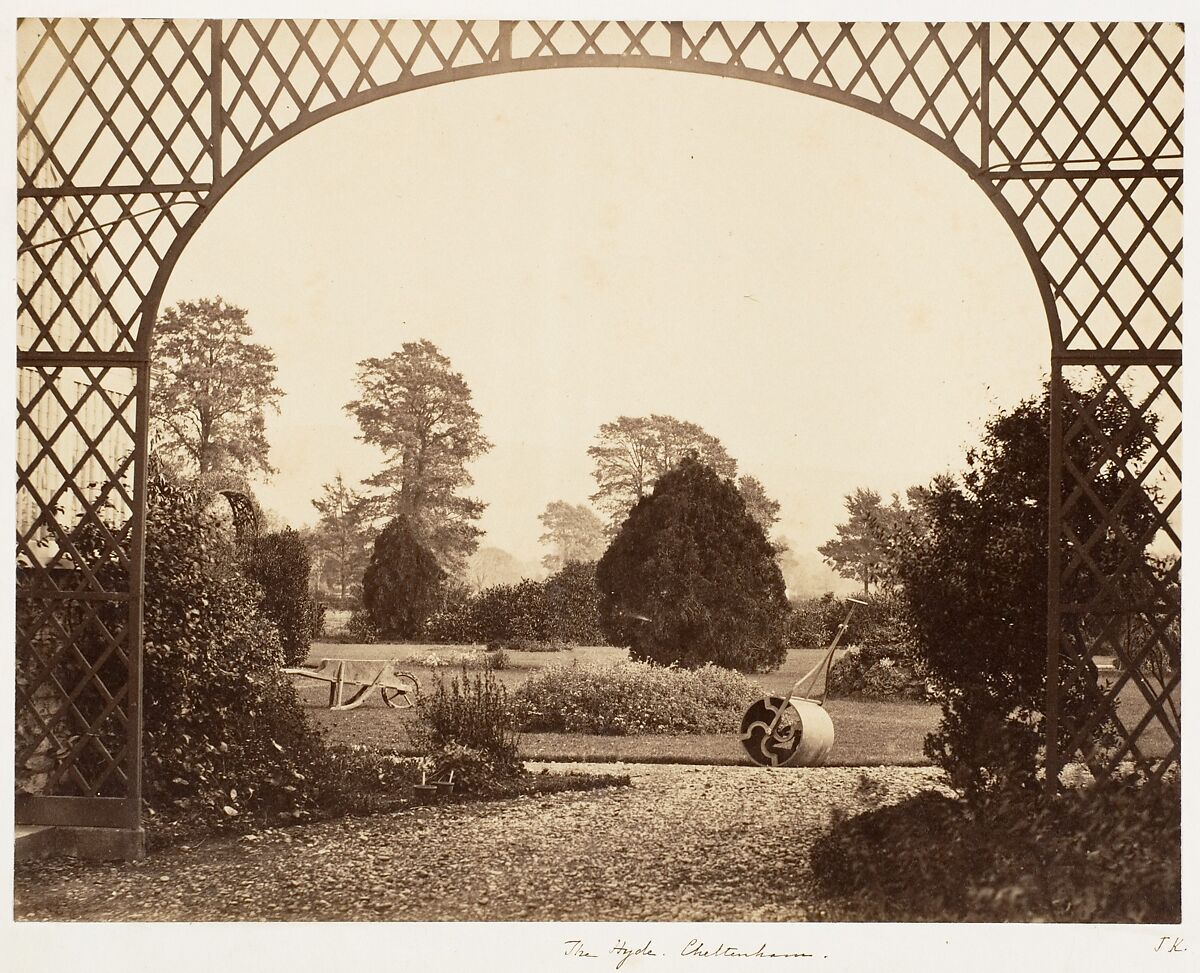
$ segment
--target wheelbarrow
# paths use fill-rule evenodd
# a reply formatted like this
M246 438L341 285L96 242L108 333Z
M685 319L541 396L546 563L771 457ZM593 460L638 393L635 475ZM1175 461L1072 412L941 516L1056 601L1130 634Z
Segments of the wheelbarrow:
M368 692L378 688L384 704L391 708L410 708L413 704L413 699L419 691L418 681L412 674L398 670L399 660L326 659L321 660L317 667L283 668L283 672L330 683L329 698L329 710L353 710L365 703ZM351 687L351 696L342 699L347 687Z
M867 603L851 598L846 618L838 628L823 658L794 684L787 698L769 695L752 703L741 720L740 740L749 757L757 764L770 767L819 765L824 763L832 749L835 735L832 721L823 706L826 694L828 674L835 653L857 606ZM812 691L823 674L824 678L819 697Z

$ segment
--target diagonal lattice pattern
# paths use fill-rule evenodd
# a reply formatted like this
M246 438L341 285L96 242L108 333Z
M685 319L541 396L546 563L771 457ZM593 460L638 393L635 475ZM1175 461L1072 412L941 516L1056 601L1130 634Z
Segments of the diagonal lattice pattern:
M1079 751L1101 779L1125 762L1154 777L1178 759L1180 442L1179 365L1182 340L1182 29L1170 24L703 23L650 21L224 21L78 20L24 20L18 27L18 768L34 794L96 798L124 795L135 821L140 761L132 692L139 664L140 542L143 533L148 332L167 273L214 200L277 144L329 115L386 95L458 79L536 68L659 67L756 81L837 100L907 128L949 156L994 197L1028 253L1051 319L1055 376L1074 368L1061 447L1051 464L1063 490L1051 530L1057 566L1050 616L1064 656L1051 681L1082 673L1100 708L1088 725L1065 725L1050 763ZM1091 668L1097 653L1120 659L1121 673L1107 684ZM1106 726L1117 743L1102 752L1092 738Z
M1082 753L1097 778L1108 778L1124 760L1155 779L1178 761L1180 732L1181 492L1182 405L1177 392L1179 365L1121 365L1069 369L1062 386L1065 400L1061 496L1059 581L1062 594L1059 606L1068 666L1085 668L1095 656L1112 657L1118 670L1114 679L1084 679L1097 704L1091 718L1070 729L1062 753ZM1107 722L1116 735L1108 753L1095 750L1093 736Z
M683 57L715 64L727 64L829 88L887 108L922 125L971 156L978 154L982 110L980 28L970 24L908 23L869 23L733 24L683 24Z
M1080 162L1121 162L1132 166L1182 157L1183 74L1183 31L1173 24L1077 23L1056 24L996 24L992 28L990 111L991 151L983 167L1014 165L1064 166Z
M1095 175L1003 181L1001 187L1029 235L1052 282L1066 349L1180 349L1182 342L1182 173L1173 172L1138 176L1099 177Z
M24 597L17 604L17 709L16 762L18 787L41 794L77 797L124 797L127 782L130 674L127 634L123 627L123 604Z

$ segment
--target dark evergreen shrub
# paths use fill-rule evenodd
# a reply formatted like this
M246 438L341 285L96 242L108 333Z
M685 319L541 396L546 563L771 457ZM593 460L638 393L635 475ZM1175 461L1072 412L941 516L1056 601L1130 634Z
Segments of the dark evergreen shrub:
M856 605L847 629L840 642L842 646L860 646L894 642L899 639L906 609L902 594L896 592L878 591L867 596L855 595L856 600L867 602ZM805 599L794 604L787 623L787 642L790 649L813 649L827 646L847 617L851 603L848 599L829 592L822 596Z
M596 568L596 582L601 594L600 625L611 643L630 646L631 658L695 668L709 662L745 671L766 671L777 667L787 655L782 633L788 610L784 582L771 547L758 523L749 514L736 486L690 456L658 480L652 494L638 501Z
M263 597L260 607L262 614L275 623L279 632L285 664L291 666L302 665L306 659L314 633L315 620L319 607L313 602L309 588L311 559L307 546L296 531L290 528L260 536L246 562L246 574L262 588Z
M400 516L390 521L375 540L372 556L363 578L363 606L377 629L384 635L409 638L417 634L423 622L437 607L442 583L445 575L430 550L418 539L406 517Z
M892 539L892 553L909 608L908 616L915 652L942 695L943 722L926 743L926 753L948 772L954 785L974 797L996 788L1036 790L1046 702L1048 464L1051 405L1049 390L989 419L981 446L970 451L961 483L943 476L930 484L910 528ZM1149 543L1155 532L1154 487L1132 483L1129 472L1149 450L1156 417L1135 413L1099 385L1091 391L1075 390L1064 396L1062 427L1084 429L1068 443L1068 457L1076 469L1094 471L1089 488L1103 504L1118 511L1119 532L1102 530L1101 512L1093 501L1073 503L1066 516L1069 529L1078 538L1096 538L1087 555L1094 568L1074 572L1062 592L1066 602L1085 605L1097 597L1109 574L1121 577L1120 563L1140 557L1118 534ZM1070 733L1094 713L1097 673L1091 659L1092 643L1081 626L1066 624L1063 631L1065 658L1080 657L1081 666L1063 666L1060 690L1060 730ZM1101 435L1089 434L1075 399L1086 402ZM1112 742L1111 725L1102 725L1088 745L1102 747ZM1119 444L1121 463L1105 461L1110 444ZM1145 571L1154 571L1153 561L1142 554Z
M600 597L596 584L596 562L569 561L555 574L544 581L542 586L549 620L549 631L545 639L580 645L600 645L607 644L599 622Z

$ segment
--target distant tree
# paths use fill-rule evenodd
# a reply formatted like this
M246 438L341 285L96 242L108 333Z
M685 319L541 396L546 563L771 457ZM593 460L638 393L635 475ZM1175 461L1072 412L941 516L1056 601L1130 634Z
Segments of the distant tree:
M779 519L780 504L768 496L762 483L755 476L743 475L738 479L738 488L745 502L747 511L763 529L764 534L768 536Z
M488 587L499 584L510 584L518 582L526 576L526 572L523 568L521 562L509 552L494 546L483 546L472 553L467 562L465 574L466 582L472 591L478 592Z
M879 494L874 490L859 488L844 499L849 516L847 521L836 526L837 536L817 548L825 561L843 577L862 582L864 594L869 594L872 587L892 588L896 580L896 567L892 556L890 538L898 532L910 528L920 509L921 487L910 491L911 506L907 506L893 493L890 503L884 505Z
M406 638L417 634L424 620L440 606L442 584L446 576L433 555L418 537L406 517L400 516L391 520L375 540L372 556L363 578L363 601L365 610L376 627L382 633Z
M444 570L459 574L468 555L476 548L482 531L475 525L486 505L459 492L474 484L466 464L487 452L492 445L480 432L480 416L471 404L471 391L460 373L453 371L450 360L427 340L405 343L400 350L385 358L369 358L359 362L357 380L361 395L345 407L358 420L361 440L380 447L386 455L386 467L364 482L380 491L370 502L381 516L406 516L418 536L433 552Z
M370 516L365 497L349 488L339 471L333 481L323 484L321 496L311 502L321 516L315 529L311 535L314 551L323 579L332 585L343 605L361 593L361 580L370 555L371 535Z
M571 504L565 501L551 501L539 518L546 530L540 537L541 543L552 547L553 551L543 557L542 564L553 573L561 570L567 563L596 561L602 554L607 544L604 522L585 504Z
M277 370L271 348L250 341L251 331L244 310L217 298L179 302L159 315L152 336L151 414L156 448L182 469L203 474L218 470L275 472L268 462L269 445L265 433L265 410L277 408L283 393L275 384Z
M632 658L693 667L709 662L746 671L765 671L779 666L786 654L782 632L789 608L775 552L748 511L736 486L696 459L686 456L676 467L659 478L652 493L638 501L596 567L596 584L600 594L601 627L611 643L629 646Z
M694 453L699 460L723 477L734 477L737 464L717 438L707 433L697 424L662 415L634 418L623 416L602 425L597 435L597 442L587 450L596 465L593 474L599 489L590 498L610 519L610 531L615 531L637 501L648 495L660 477L679 463L684 457Z

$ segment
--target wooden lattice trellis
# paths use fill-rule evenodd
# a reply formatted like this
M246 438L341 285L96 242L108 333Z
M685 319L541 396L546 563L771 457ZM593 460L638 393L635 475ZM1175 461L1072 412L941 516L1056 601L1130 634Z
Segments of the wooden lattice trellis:
M1121 752L1084 755L1102 777L1127 758L1154 777L1178 761L1179 603L1182 107L1183 29L1162 24L804 24L637 22L149 21L29 20L19 25L18 260L18 727L18 821L114 827L134 849L140 816L140 653L149 340L165 282L182 249L226 191L276 146L325 118L384 96L461 79L540 68L636 66L734 77L830 99L896 124L946 154L991 198L1023 248L1048 316L1056 420L1051 431L1051 566L1048 611L1048 779L1084 744L1088 728L1060 722L1056 686L1105 649L1125 662L1116 687L1096 687L1108 710L1127 681L1147 699L1147 717L1121 729ZM1153 448L1135 455L1096 417L1122 407L1132 424L1154 415ZM1150 725L1161 725L1172 745L1153 756L1138 744ZM1094 485L1115 467L1123 471L1121 495L1100 492ZM1072 452L1083 436L1101 451L1086 462ZM1147 568L1147 544L1162 556L1163 570Z

